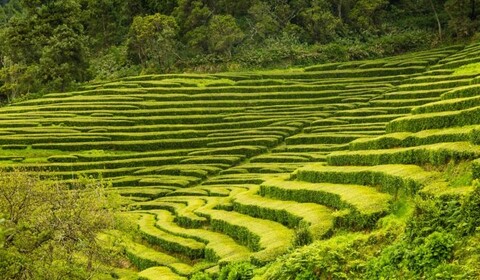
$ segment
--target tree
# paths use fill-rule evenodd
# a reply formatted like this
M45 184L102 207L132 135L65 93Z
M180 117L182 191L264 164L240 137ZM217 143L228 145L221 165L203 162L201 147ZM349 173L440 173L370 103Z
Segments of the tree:
M438 32L439 39L442 40L443 34L442 30L442 26L437 10L436 6L434 2L434 0L428 0L429 3L435 18L437 24Z
M384 7L388 4L388 0L357 0L354 6L349 15L350 18L359 29L364 30L375 30L379 23L382 13Z
M160 14L154 14L156 15L143 16L145 17L139 16L135 17L130 29L128 40L128 53L135 58L144 68L157 69L161 71L166 71L175 63L176 57L176 50L178 29L178 25L173 17Z
M65 91L69 85L77 81L82 81L86 80L86 74L85 69L87 68L88 64L86 60L86 47L82 37L75 33L72 29L65 25L62 25L55 28L52 35L47 42L47 46L44 47L39 62L43 81L51 85L51 87Z
M0 38L4 43L2 51L4 57L10 61L11 67L29 69L21 72L35 73L35 79L39 81L47 88L55 90L66 90L72 83L84 81L87 77L86 73L88 66L86 40L81 22L81 8L78 0L61 0L42 0L32 1L22 0L23 13L11 18L5 26ZM16 79L20 81L27 79Z
M208 27L208 33L209 51L217 53L224 53L231 57L233 47L237 44L243 39L244 35L242 31L238 26L234 17L230 15L214 15L210 21Z
M264 39L269 36L278 33L280 26L275 16L267 3L262 1L258 1L249 8L248 12L251 20L250 27L251 36L254 38Z
M95 263L101 256L102 251L97 240L97 234L106 229L112 228L115 223L114 205L102 182L84 179L77 181L70 187L57 181L42 181L37 177L18 170L11 172L0 171L0 239L0 272L3 279L86 279L95 274L97 270Z
M208 51L208 32L207 28L209 20L213 14L210 8L201 0L179 0L178 5L174 10L172 14L179 25L179 33L184 44L188 46L191 51L198 53L204 53Z
M338 32L341 27L341 20L332 14L331 4L327 2L322 0L313 2L311 6L300 13L301 20L300 25L303 26L305 30L309 36L311 42L326 43L330 42L336 37Z
M448 23L449 27L457 37L467 37L472 35L475 31L479 25L477 7L479 0L447 0L445 3L445 10L449 16L450 19Z

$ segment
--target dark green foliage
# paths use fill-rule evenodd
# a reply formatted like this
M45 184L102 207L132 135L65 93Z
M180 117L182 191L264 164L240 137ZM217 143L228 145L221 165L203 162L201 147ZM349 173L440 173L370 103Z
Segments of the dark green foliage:
M298 227L295 230L295 235L294 239L293 244L296 247L304 246L312 243L313 242L313 238L311 233L308 228L308 226L304 223L300 223Z
M178 31L178 25L173 17L159 14L144 17L140 16L135 17L130 28L127 45L128 47L128 51L134 60L140 63L144 68L149 69L148 68L166 71L173 64L176 52L176 38Z
M40 1L36 2L22 1L23 7L23 12L11 18L0 33L4 46L2 50L6 63L1 70L0 80L5 81L1 90L10 100L18 95L48 87L49 89L64 90L71 86L74 82L79 82L87 79L86 70L88 66L87 55L87 46L83 26L80 21L81 15L81 8L78 1L72 0L68 1Z
M201 272L197 272L199 273L195 273L190 279L191 280L212 280L212 279L207 273Z
M378 277L391 278L420 276L429 279L438 279L438 274L447 279L474 279L475 267L470 267L461 261L451 262L455 257L455 252L463 246L468 246L468 241L475 233L480 223L479 216L480 212L479 201L480 188L476 185L475 190L464 198L445 196L432 200L426 200L418 199L413 217L407 226L406 235L401 241L385 249L379 256L368 263L366 277Z
M242 262L244 263L235 263L229 264L221 269L221 270L217 279L220 280L248 280L252 279L254 275L253 271L255 267L251 264L247 262Z
M2 96L8 100L29 92L41 90L63 90L92 77L107 78L150 72L167 72L189 70L211 70L281 66L364 59L403 53L410 50L430 48L436 41L450 36L462 38L472 36L479 27L479 4L477 0L420 1L352 0L252 1L208 1L204 0L132 1L109 0L29 1L12 0L5 5L0 5L0 37L4 43L0 48L0 86ZM402 66L428 66L436 59L429 58L425 60L405 61ZM459 61L445 61L442 67L457 67ZM472 56L461 63L474 62L476 58Z

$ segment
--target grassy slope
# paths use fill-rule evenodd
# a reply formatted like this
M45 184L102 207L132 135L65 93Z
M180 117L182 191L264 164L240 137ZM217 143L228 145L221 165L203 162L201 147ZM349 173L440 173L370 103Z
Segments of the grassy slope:
M183 279L199 271L216 274L224 264L234 261L249 261L260 267L275 261L256 273L258 278L287 278L293 275L304 275L305 279L317 277L367 277L373 272L388 278L400 276L378 269L378 265L402 271L384 260L393 259L388 253L389 244L406 244L402 234L415 228L411 222L423 218L418 212L421 198L429 202L448 197L459 201L472 191L472 179L479 174L476 160L480 153L478 106L476 84L480 82L478 64L471 64L480 45L474 45L464 48L450 48L417 53L371 62L314 66L289 72L277 71L207 75L156 75L133 77L113 82L86 86L82 91L52 94L0 108L0 162L2 167L22 166L26 172L41 172L45 177L56 176L67 182L80 173L110 179L113 186L137 212L140 235L124 245L130 259L141 271L137 276L149 279ZM456 249L444 263L464 265L436 273L456 274L455 269L475 267L469 263L476 256ZM296 244L307 242L317 240L313 244L281 257ZM409 275L434 273L407 266ZM465 231L467 244L474 244L475 234ZM138 273L118 273L126 278L135 278ZM306 229L308 238L302 240L301 229ZM298 263L309 263L300 270ZM466 276L478 275L475 269Z

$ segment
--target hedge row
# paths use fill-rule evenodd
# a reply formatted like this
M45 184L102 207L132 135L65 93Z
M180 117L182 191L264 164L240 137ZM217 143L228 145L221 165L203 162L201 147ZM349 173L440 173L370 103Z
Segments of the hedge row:
M189 187L199 183L202 179L197 177L189 176L179 176L159 175L148 177L143 176L138 183L139 186L150 186L154 185L161 186L169 186L183 188Z
M247 260L251 252L249 249L237 243L229 236L219 233L203 229L198 229L184 228L177 225L174 221L176 218L170 212L161 210L156 210L154 211L147 211L156 215L158 221L156 226L165 231L182 237L194 239L207 244L205 248L205 256L206 260L221 263L229 261L236 261Z
M449 75L424 75L412 78L404 81L404 83L409 84L433 82L446 81L458 80L467 79L472 79L479 75L477 74L469 74L453 75L447 74Z
M397 197L402 193L409 195L413 195L437 174L431 172L427 172L418 166L414 165L383 165L359 167L360 166L346 166L339 168L336 166L325 166L317 164L312 164L297 170L292 176L306 182L319 183L321 182L339 184L353 184L373 186L377 186L381 191L389 193Z
M222 141L212 141L205 146L213 148L218 148L234 146L253 146L272 147L278 145L281 140L282 139L275 138L271 138L257 137L259 138L242 139L238 140Z
M302 75L300 74L291 74L295 77L326 78L341 78L362 77L366 77L399 75L412 74L420 72L423 72L426 68L423 66L397 67L398 68L377 68L357 69L335 70L330 70L318 71L320 68L314 66L305 68L306 73ZM279 77L287 77L287 75L277 75L275 76Z
M285 141L287 145L294 145L317 144L343 144L348 143L356 139L364 137L366 135L354 134L350 135L346 134L347 135L342 135L331 133L320 133L316 134L302 134L287 138Z
M107 102L111 103L122 102L143 102L145 99L133 95L129 96L121 95L103 95L99 92L93 92L91 96L80 95L68 97L58 97L50 98L46 97L42 98L34 99L16 103L15 106L24 106L60 104L70 103L74 102L78 103L80 102L93 104ZM138 90L135 90L135 93L138 94Z
M371 107L410 107L422 105L433 102L439 101L441 99L437 97L433 97L435 98L421 98L407 99L379 100L373 100L369 102Z
M95 169L110 169L132 167L158 166L176 164L185 159L187 157L180 157L166 156L164 157L138 158L107 161L94 161L88 162L66 163L34 164L23 165L24 168L28 170L33 170L42 171L46 170L57 171L79 171Z
M370 165L393 164L409 164L426 165L424 164L441 165L445 164L451 161L456 161L467 160L480 157L480 149L472 146L469 142L456 142L452 143L442 143L425 146L420 146L416 147L380 150L353 151L343 152L333 152L327 156L327 161L329 165L339 166L346 165Z
M234 174L224 175L214 177L205 182L202 184L206 186L211 185L229 185L250 184L259 184L263 183L264 179L258 176L258 174L250 174L255 176L249 176L249 174L242 174L238 175Z
M460 98L443 100L438 102L431 103L411 109L413 114L423 114L440 112L445 111L457 111L471 108L480 106L480 96L476 96L467 98Z
M193 156L214 155L237 154L245 155L247 157L252 157L256 155L264 153L267 151L266 147L262 146L250 146L246 145L244 146L237 146L222 148L216 148L202 149L191 152L187 155Z
M480 58L478 55L477 57L461 59L457 60L456 58L454 61L450 61L445 63L436 65L431 67L431 69L450 69L457 68L464 65L480 62Z
M472 162L472 169L473 179L480 179L480 159L478 159Z
M303 163L246 163L236 167L230 168L219 173L223 175L230 174L253 174L255 173L260 174L283 173L290 173L303 165Z
M179 275L173 272L170 268L161 266L154 266L156 267L151 267L139 272L138 274L139 280L186 280L187 278Z
M328 206L339 210L346 209L350 210L349 214L343 217L336 217L335 224L345 226L353 226L359 228L372 227L379 218L388 212L391 196L383 193L377 192L374 188L356 185L335 184L325 183L311 183L296 181L285 181L277 179L267 181L260 186L260 195L282 200L291 200L303 203L315 203Z
M333 222L332 210L320 205L309 203L300 203L292 201L276 200L259 196L252 194L258 192L258 186L246 192L236 195L233 204L234 211L254 217L278 222L290 228L295 228L299 227L302 221L307 224L310 230L310 234L316 239L320 239L326 235L332 230Z
M89 143L94 142L100 143L104 141L110 141L111 139L110 137L102 136L79 136L81 135L76 136L72 135L60 136L50 136L28 135L22 135L24 136L18 135L12 136L4 136L0 138L0 145L7 145L13 143L24 145L28 145L45 143L49 144L50 143L59 143L63 144L70 143Z
M404 84L397 87L398 92L399 91L408 91L425 90L444 89L448 89L457 87L470 85L470 84L472 80L471 78L466 78L468 79L448 80L443 80L435 82L416 83L412 84Z
M156 199L164 196L173 191L170 189L158 187L149 187L151 188L144 187L140 188L132 187L120 187L112 190L112 192L118 193L122 196L127 197L133 196L134 197L142 197L150 199Z
M159 252L141 244L130 241L124 241L125 252L130 261L137 267L141 270L156 266L170 266L175 263L181 262L176 258L164 253Z
M184 276L188 276L194 273L195 269L191 266L169 255L156 251L138 243L130 242L125 242L125 252L130 261L141 270L147 269L151 267L165 266L169 268L176 273Z
M195 213L198 208L204 207L206 203L205 199L198 198L190 196L188 197L176 197L175 196L162 198L161 200L165 201L185 204L185 207L176 208L175 213L176 214L175 221L177 224L185 228L198 228L205 227L207 223L207 219L204 217ZM157 222L157 227L159 224Z
M361 134L362 132L366 134L378 132L376 133L384 133L386 124L380 123L372 123L374 124L356 125L345 125L326 127L312 127L309 129L305 129L304 132L309 133L313 133L338 132L336 133L342 132L343 134L347 133L356 134Z
M328 152L342 150L346 150L350 147L349 146L348 144L309 144L305 145L289 145L276 147L276 148L272 150L273 153L282 152L304 153L315 152Z
M212 142L212 139L206 138L195 138L191 139L168 139L164 140L122 141L89 142L55 143L42 143L32 144L32 148L37 149L49 149L67 151L101 150L140 151L162 150L167 149L187 149L204 147L208 143Z
M291 245L293 240L293 231L285 227L278 223L252 217L234 212L230 212L219 210L201 210L202 214L209 217L210 225L213 230L219 231L231 236L254 251L260 252L264 251L260 256L252 260L257 263L263 263L274 260L279 255L286 252Z
M474 141L474 134L473 129L479 126L466 126L464 127L458 127L434 130L426 130L414 133L406 132L391 133L375 138L361 138L353 141L349 144L350 150L371 150L386 149L398 147L408 147L432 144L438 143L471 141L473 143L479 143Z
M169 165L157 167L145 168L134 173L140 175L150 175L154 174L159 175L186 176L189 176L201 178L206 178L206 176L216 174L224 169L216 165L210 164L173 164Z
M441 97L444 100L457 98L461 98L474 97L480 94L480 84L476 84L474 85L460 87L453 89L443 94Z
M255 163L289 163L304 162L308 162L312 160L312 156L308 156L289 154L283 154L278 153L274 154L271 154L263 155L250 159L250 162Z
M199 259L204 257L204 250L205 244L191 239L186 238L173 235L169 233L163 231L155 227L156 220L155 216L146 214L139 219L137 223L139 227L140 232L145 240L147 240L150 244L157 245L169 252L180 253L187 256L192 259Z
M431 90L426 90L404 91L397 91L385 93L382 98L389 100L400 99L411 99L409 100L415 99L422 98L420 99L427 98L439 98L442 94L446 92L446 89L435 89Z
M73 169L69 171L50 171L50 169L40 170L42 169L32 169L29 171L38 172L41 178L46 180L51 179L65 180L78 179L82 177L86 177L100 179L100 178L107 179L111 179L128 175L133 173L140 168L134 167L125 167L127 168L103 169L91 169L78 171ZM11 167L2 167L2 169L7 169Z
M190 130L194 130L199 131L206 130L213 131L211 130L230 129L238 129L257 128L266 126L271 125L278 122L280 120L277 118L272 118L268 119L263 119L250 121L234 122L212 123L202 124L204 123L194 124L172 125L164 125L134 126L112 127L108 127L108 132L154 132L167 131ZM76 127L76 129L80 129L83 131L88 131L94 129L105 129L105 127L85 126L87 127Z
M346 121L351 124L355 124L374 123L381 123L388 122L392 120L406 115L404 114L390 114L386 115L374 115L368 116L350 117L338 116L337 119Z
M456 111L451 111L423 114L404 117L394 120L388 124L386 129L387 133L398 132L403 131L416 132L429 129L434 129L454 127L471 125L480 124L480 106L472 108Z

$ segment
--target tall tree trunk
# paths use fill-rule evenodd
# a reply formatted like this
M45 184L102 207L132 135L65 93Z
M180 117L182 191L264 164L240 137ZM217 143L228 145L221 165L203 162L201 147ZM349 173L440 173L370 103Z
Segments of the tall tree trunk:
M342 19L342 8L343 0L339 0L337 4L338 14L339 19Z
M470 17L472 21L476 19L476 0L472 0L470 1L471 3L471 13Z
M442 28L440 20L434 4L433 1L434 0L429 0L431 7L434 13L435 18L437 22L439 37L440 41L442 41ZM472 0L474 1L476 0Z

